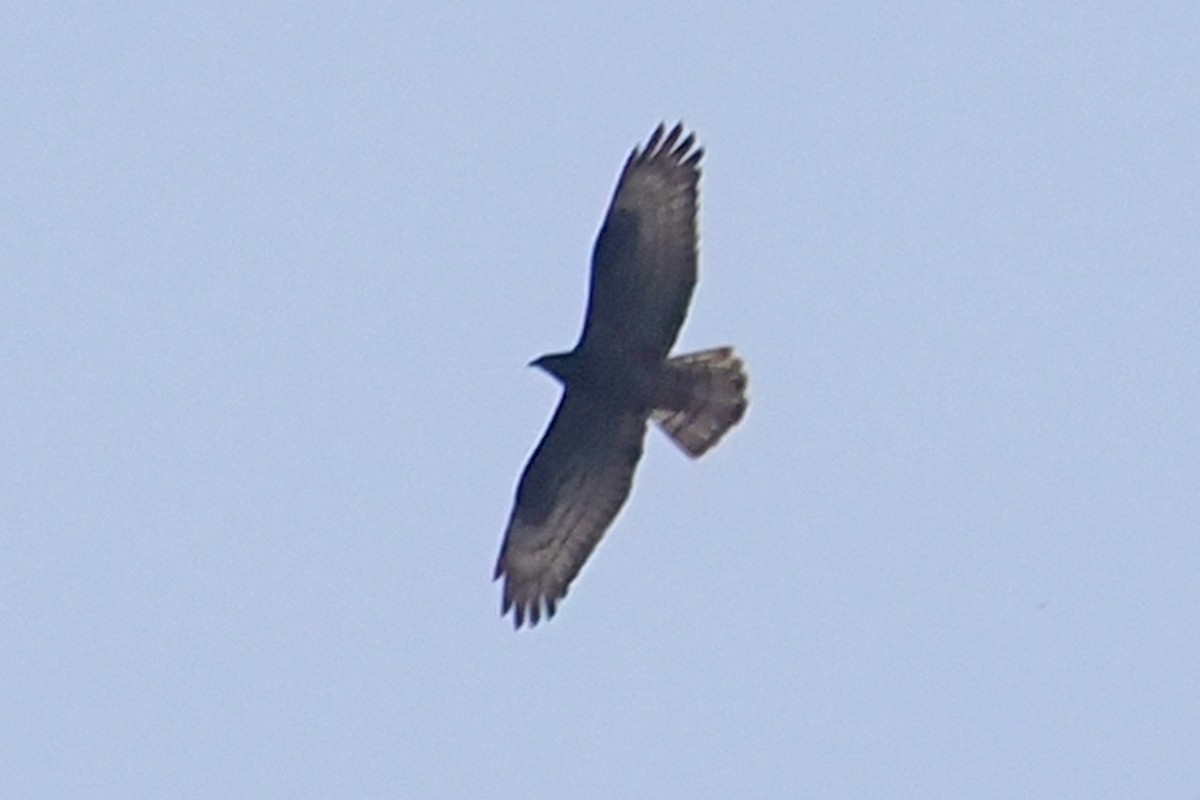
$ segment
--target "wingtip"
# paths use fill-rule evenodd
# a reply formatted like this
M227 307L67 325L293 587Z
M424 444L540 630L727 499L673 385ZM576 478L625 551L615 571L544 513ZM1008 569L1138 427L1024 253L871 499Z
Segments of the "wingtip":
M665 128L665 124L660 122L653 132L642 150L642 152L648 155L656 149L663 136Z
M514 630L519 630L523 627L533 628L543 621L548 621L555 616L557 609L557 603L562 597L554 598L546 596L515 601L506 593L502 603L501 617L506 616L511 609Z
M625 165L626 171L636 162L644 162L664 157L695 170L704 154L704 149L696 146L696 135L694 131L684 134L687 128L681 119L668 132L665 122L660 122L652 133L644 146L633 148Z
M677 160L683 157L695 143L695 133L691 132L675 147L671 154Z
M678 122L671 130L663 141L659 152L664 153L672 153L676 144L683 132L683 122Z

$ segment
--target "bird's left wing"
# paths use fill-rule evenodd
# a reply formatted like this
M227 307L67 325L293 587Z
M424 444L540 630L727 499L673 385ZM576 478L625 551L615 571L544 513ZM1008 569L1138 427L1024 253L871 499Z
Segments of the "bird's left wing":
M653 361L665 359L684 321L697 277L697 195L703 149L695 146L695 135L685 135L681 124L665 134L660 124L644 147L631 153L625 165L593 251L588 307L579 349L603 353L624 353Z
M544 612L547 618L553 616L557 605L629 495L634 471L642 452L647 420L646 414L616 410L567 389L550 424L523 473L495 572L495 578L505 577L502 614L513 608L515 626L536 625Z

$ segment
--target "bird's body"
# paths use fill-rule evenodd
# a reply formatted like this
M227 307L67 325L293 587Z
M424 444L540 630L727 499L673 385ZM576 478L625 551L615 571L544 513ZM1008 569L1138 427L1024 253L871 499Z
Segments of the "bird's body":
M536 624L544 612L548 618L628 497L649 420L654 420L689 456L697 457L713 446L744 414L746 375L731 347L668 357L684 319L696 280L696 218L700 149L692 150L693 136L680 140L683 126L676 126L664 139L661 125L641 152L635 148L626 163L594 250L587 318L578 344L570 352L546 355L532 362L561 380L565 391L551 422L522 476L494 575L506 577L502 610L514 609L514 625Z

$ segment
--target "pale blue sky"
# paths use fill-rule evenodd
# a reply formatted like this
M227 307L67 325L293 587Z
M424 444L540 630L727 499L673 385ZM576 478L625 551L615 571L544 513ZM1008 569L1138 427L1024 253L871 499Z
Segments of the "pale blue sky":
M35 4L0 12L0 269L0 797L682 797L1195 797L1200 788L1200 117L1200 14L1194 4L1037 3L809 4L398 5L123 6L107 11ZM692 126L704 147L701 280L681 346L738 345L750 368L752 403L744 423L705 459L691 463L654 432L630 503L550 624L515 635L490 577L518 474L558 399L557 384L524 363L576 340L592 242L624 156L661 120Z

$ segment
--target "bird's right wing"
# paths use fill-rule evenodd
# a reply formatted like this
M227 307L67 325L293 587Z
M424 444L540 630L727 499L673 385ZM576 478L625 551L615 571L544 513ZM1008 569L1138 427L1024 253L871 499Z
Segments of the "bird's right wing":
M543 613L550 618L572 582L627 499L636 465L641 456L647 421L646 415L611 409L567 389L546 432L529 461L520 480L513 509L495 571L495 578L505 577L502 614L514 609L514 626L536 625Z

